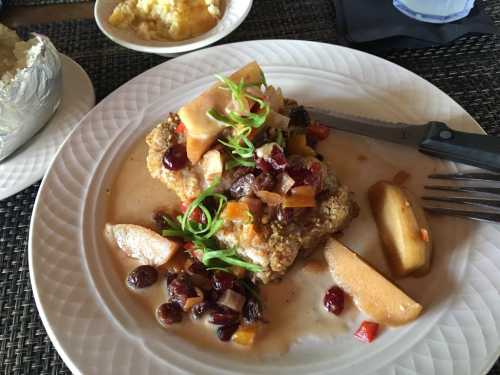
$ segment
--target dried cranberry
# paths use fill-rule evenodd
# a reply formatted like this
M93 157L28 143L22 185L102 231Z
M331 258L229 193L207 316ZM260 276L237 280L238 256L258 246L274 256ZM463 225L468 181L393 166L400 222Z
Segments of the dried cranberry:
M280 205L277 209L276 216L277 220L287 224L291 222L293 218L293 208L284 208Z
M194 274L200 275L208 278L210 275L209 271L206 268L200 261L196 260L189 266L189 272L193 273Z
M242 296L246 296L246 294L247 290L245 288L241 283L239 280L236 280L233 285L232 290L242 295Z
M127 282L130 287L138 289L148 287L154 284L158 279L158 272L153 266L147 265L141 265L130 272L127 278Z
M204 301L193 306L191 311L194 319L199 319L206 313L210 310L213 309L213 304L207 301Z
M288 163L285 155L281 148L275 145L273 147L268 161L271 165L273 169L277 171L284 170L286 167Z
M207 295L207 297L206 297L208 301L213 303L215 304L222 294L224 292L213 289L211 289Z
M181 273L169 283L167 288L170 296L170 301L177 303L181 306L183 306L188 298L197 296L197 294L192 283L192 281L186 273Z
M164 217L169 215L164 211L162 210L156 210L153 214L152 216L153 220L158 228L161 229L165 227L166 223Z
M264 172L272 172L273 170L273 166L268 162L262 158L256 158L255 163L256 161L256 167Z
M188 160L185 146L181 144L175 144L168 149L165 153L163 159L163 163L164 167L170 170L175 170L173 171L179 170L183 168L187 165Z
M262 306L259 301L258 302L255 298L251 297L247 301L243 309L243 316L245 320L249 323L252 323L261 320L263 315Z
M179 275L176 272L168 270L165 275L165 278L167 286Z
M236 278L233 274L226 272L222 271L218 271L216 272L215 272L212 278L212 285L215 290L219 291L223 291L232 288L235 280Z
M216 311L211 312L211 313L209 317L209 322L216 325L224 325L233 324L239 322L240 317L238 313L228 308L224 309L220 309Z
M216 332L218 337L221 341L229 341L233 335L237 330L239 326L239 324L230 324L232 325L227 325L219 327Z
M163 304L159 306L156 312L157 318L161 325L168 326L178 322L182 321L182 310L179 305L171 302Z
M324 305L328 311L336 315L340 315L344 308L344 292L339 286L335 286L330 288L327 292L324 297Z
M288 168L287 167L287 172L290 176L295 182L294 187L304 185L304 182L306 179L311 173L309 170L303 167L299 166L292 166Z
M308 126L310 122L310 118L309 114L306 109L302 106L291 107L289 114L290 121L289 122L289 126L292 127L306 127Z
M252 188L256 179L253 174L249 173L241 177L234 181L229 190L232 197L236 199L239 198L250 195L252 191Z
M272 174L266 172L262 172L255 180L253 187L254 192L259 191L263 191L261 190L271 191L273 190L276 183L276 180Z

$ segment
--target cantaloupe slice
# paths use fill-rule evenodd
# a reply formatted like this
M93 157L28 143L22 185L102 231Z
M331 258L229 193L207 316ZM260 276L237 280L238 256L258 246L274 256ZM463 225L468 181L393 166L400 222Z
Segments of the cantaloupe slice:
M397 326L409 323L417 318L422 313L422 306L416 302L364 261L355 253L336 240L332 239L326 245L324 254L334 280L346 293L350 295L358 308L377 322L390 326Z
M224 115L226 107L231 103L231 95L230 91L220 89L221 83L218 83L202 94L191 102L182 107L178 112L179 117L184 124L186 129L186 136L187 142L186 146L188 159L194 164L198 162L203 155L210 147L225 126L212 119L206 113L213 108ZM242 78L246 84L258 84L262 82L262 70L256 62L252 62L236 72L232 74L229 78L238 84Z

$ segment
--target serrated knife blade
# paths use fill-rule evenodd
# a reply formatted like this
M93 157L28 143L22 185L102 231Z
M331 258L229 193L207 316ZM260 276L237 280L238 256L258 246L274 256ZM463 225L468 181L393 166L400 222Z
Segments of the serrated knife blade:
M433 121L420 125L400 123L393 123L360 117L312 107L304 107L313 119L332 128L382 140L414 147L426 154L436 157L475 166L500 173L500 137L496 137L463 132L452 129L442 122Z
M413 125L401 123L391 123L378 120L355 116L337 112L332 110L326 110L307 106L305 108L309 113L312 118L327 126L335 129L396 143L418 147L425 138L429 131L429 125Z

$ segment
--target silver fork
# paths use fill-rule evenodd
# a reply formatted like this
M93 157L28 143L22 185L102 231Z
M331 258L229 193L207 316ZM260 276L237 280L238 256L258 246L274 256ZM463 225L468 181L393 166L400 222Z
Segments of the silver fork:
M455 186L433 185L425 185L424 189L461 193L461 196L423 196L422 199L428 202L439 202L450 203L454 205L460 204L475 207L481 207L485 210L466 210L455 208L433 207L426 206L423 208L432 213L462 217L476 220L496 223L500 223L500 185L494 186ZM491 182L500 184L500 174L486 173L461 173L457 174L435 174L429 175L429 179L436 179L456 181Z

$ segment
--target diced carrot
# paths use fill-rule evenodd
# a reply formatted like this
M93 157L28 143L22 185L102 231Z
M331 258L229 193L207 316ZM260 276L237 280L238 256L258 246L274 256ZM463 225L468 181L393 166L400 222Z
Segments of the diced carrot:
M233 334L232 339L232 341L240 345L249 346L253 345L257 331L257 326L255 325L240 325L237 331Z
M291 195L285 197L283 204L284 209L285 208L312 207L316 207L315 192L314 187L309 185L300 186L296 187L291 190Z
M361 341L368 343L372 342L376 337L378 332L379 324L374 322L367 321L363 321L358 329L355 333L354 336Z
M227 203L225 208L221 216L224 219L232 221L242 221L247 222L249 219L249 213L251 216L247 203L243 202L231 201Z

